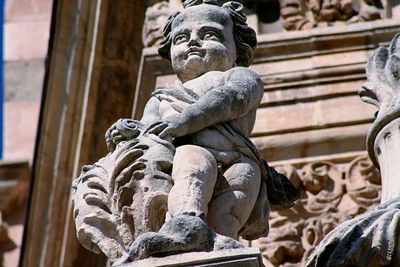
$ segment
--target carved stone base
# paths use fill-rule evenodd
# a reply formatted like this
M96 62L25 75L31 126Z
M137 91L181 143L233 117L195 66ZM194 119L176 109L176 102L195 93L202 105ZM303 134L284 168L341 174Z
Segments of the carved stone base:
M227 267L263 267L261 256L260 252L258 248L245 248L243 249L237 249L207 252L193 252L159 258L153 257L147 259L134 262L128 264L118 265L118 267L173 267L177 266L181 267L188 266L204 266Z

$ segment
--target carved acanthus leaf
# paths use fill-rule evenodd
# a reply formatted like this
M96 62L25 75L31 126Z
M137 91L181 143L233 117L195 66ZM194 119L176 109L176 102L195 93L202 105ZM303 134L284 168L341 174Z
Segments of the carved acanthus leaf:
M367 140L367 144L369 155L375 166L380 166L375 155L374 146L376 137L382 128L395 118L400 117L400 32L392 40L389 48L385 48L381 47L377 49L369 60L366 67L367 81L358 92L362 101L372 104L378 107L375 120L368 133Z
M377 116L377 120L391 109L398 105L400 100L399 94L400 88L400 34L397 34L393 39L388 49L381 47L377 49L367 64L366 70L368 82L363 85L359 92L362 101L376 105L379 109L379 112Z
M156 135L144 133L142 125L138 122L128 119L118 121L107 133L107 141L110 153L93 165L83 167L81 175L74 181L73 190L74 216L79 240L86 248L94 252L103 252L113 263L126 255L131 245L137 237L145 232L159 230L165 220L167 195L172 185L171 177L169 176L174 152L174 147L169 142L159 139ZM111 145L110 137L115 127L122 134L115 146Z

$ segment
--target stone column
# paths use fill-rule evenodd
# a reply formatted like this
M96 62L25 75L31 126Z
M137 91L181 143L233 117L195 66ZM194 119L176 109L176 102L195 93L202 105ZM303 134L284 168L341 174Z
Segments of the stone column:
M385 266L400 266L399 234L400 218L400 167L399 163L400 155L400 100L399 96L400 82L400 34L396 34L388 48L378 48L368 62L366 69L368 82L363 85L359 93L362 100L378 107L378 111L367 137L367 146L370 157L376 167L380 169L382 178L382 195L381 204L376 209L341 224L326 236L316 248L307 261L306 266L311 267L368 266L372 267Z
M382 195L381 204L389 200L395 198L400 197L400 166L399 162L400 158L400 85L400 34L397 34L392 41L389 48L378 48L370 60L366 68L368 78L368 82L364 84L359 93L362 100L378 107L375 120L369 131L367 139L367 147L369 155L376 167L380 169L382 180Z

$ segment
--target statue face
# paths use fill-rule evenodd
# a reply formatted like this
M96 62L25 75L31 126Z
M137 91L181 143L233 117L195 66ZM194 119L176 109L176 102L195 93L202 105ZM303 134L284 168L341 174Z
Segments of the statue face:
M176 17L172 25L172 30L171 35L172 39L171 52L171 60L172 66L179 79L183 82L196 78L209 71L226 71L234 66L236 59L236 48L233 33L233 23L228 12L219 7L205 4L189 7Z

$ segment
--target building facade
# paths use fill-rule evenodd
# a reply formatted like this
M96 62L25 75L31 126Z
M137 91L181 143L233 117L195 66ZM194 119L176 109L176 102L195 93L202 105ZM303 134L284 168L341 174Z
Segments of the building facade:
M368 158L365 146L366 133L374 117L375 109L361 102L357 92L365 80L365 63L378 46L386 45L400 29L400 6L396 1L369 3L361 1L294 1L242 1L249 16L249 23L258 31L258 42L253 63L250 67L259 74L264 84L264 96L258 111L252 138L262 156L290 178L303 195L293 209L272 213L270 219L271 229L268 238L244 243L261 248L266 266L302 266L307 257L326 234L341 222L362 213L378 204L380 197L380 176ZM113 122L122 117L140 118L145 103L154 89L175 79L168 62L158 56L156 46L160 40L160 30L171 11L182 8L180 0L160 1L119 1L101 0L91 1L59 0L54 2L49 59L46 74L41 116L34 162L32 184L22 258L22 266L106 266L106 258L84 250L76 239L70 197L72 179L78 176L82 165L95 161L106 153L104 133Z

